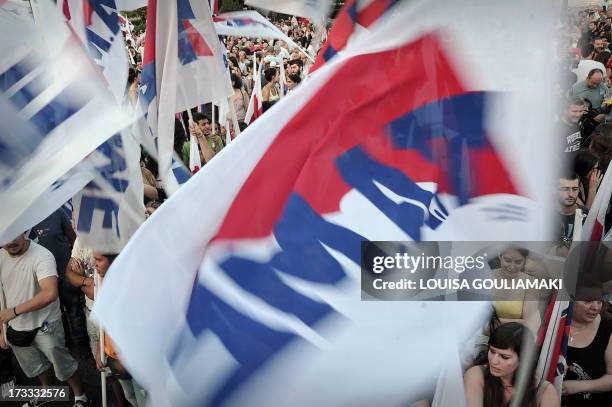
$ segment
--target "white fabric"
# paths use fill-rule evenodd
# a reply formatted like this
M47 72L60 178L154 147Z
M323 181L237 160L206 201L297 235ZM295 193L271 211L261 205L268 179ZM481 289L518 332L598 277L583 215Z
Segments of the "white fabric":
M56 263L52 254L48 250L34 242L30 240L30 245L27 251L21 256L13 257L4 249L0 249L0 278L7 308L12 308L31 300L40 290L39 281L48 277L58 277ZM59 298L56 298L53 302L39 310L22 314L9 322L10 326L19 331L31 330L41 326L44 321L52 322L62 318L59 306Z
M63 203L51 205L40 201L42 196L66 181L66 174L95 148L130 122L130 118L119 109L93 65L54 7L46 2L38 2L47 22L44 30L0 12L0 54L7 56L0 61L0 74L31 56L34 69L33 74L13 85L0 94L0 140L8 148L0 162L0 199L3 209L3 215L0 220L0 235L9 229L35 224L33 217L44 218ZM75 113L50 130L45 125L38 127L31 122L46 108L65 108L74 109ZM24 106L13 104L13 97L23 91L26 86L37 91L39 95ZM35 205L48 213L28 210ZM62 98L56 99L61 92L65 92ZM46 75L34 75L42 71ZM64 195L63 202L70 197Z
M333 61L324 66L252 125L186 184L145 223L112 266L94 309L94 317L100 318L125 359L126 368L150 391L153 406L207 404L206 398L235 373L236 362L224 343L213 333L185 340L191 351L179 372L171 366L178 334L185 326L184 314L196 280L238 312L277 331L298 332L301 339L288 346L233 394L227 405L269 406L356 405L400 405L436 379L448 350L478 326L487 309L480 303L360 302L359 267L338 253L335 258L350 275L339 287L314 287L292 280L292 286L333 307L339 315L324 321L320 336L286 316L229 285L218 265L229 251L244 253L254 259L269 259L277 250L273 235L244 241L211 242L248 177L274 143L279 132L309 102L323 110L335 100L314 101L317 91L354 56L395 49L427 33L443 30L445 51L460 69L459 73L467 89L502 90L498 103L491 106L491 138L523 196L501 194L483 197L451 212L443 227L423 237L432 240L544 240L551 223L541 214L553 214L551 199L541 195L541 186L553 184L552 158L541 152L549 152L553 134L547 125L555 103L550 97L553 81L536 81L547 74L554 52L549 45L554 35L556 9L552 2L472 0L468 2L415 0L398 4L395 13ZM371 240L407 240L378 209L369 206L358 193L349 193L342 199L340 209L326 220L360 231ZM523 219L492 218L490 211L508 205L526 211ZM508 27L523 17L527 7L537 24L526 25L510 36L498 27ZM137 299L124 287L148 287ZM506 52L501 53L494 45L503 42ZM199 197L215 196L204 203ZM454 400L463 400L463 394L456 394ZM283 177L281 167L275 176ZM207 215L193 217L205 210ZM516 59L517 54L530 56ZM146 314L156 318L141 318Z
M304 17L312 20L318 25L323 26L331 8L332 3L331 0L247 0L246 4L253 7L257 7L272 11L291 15Z

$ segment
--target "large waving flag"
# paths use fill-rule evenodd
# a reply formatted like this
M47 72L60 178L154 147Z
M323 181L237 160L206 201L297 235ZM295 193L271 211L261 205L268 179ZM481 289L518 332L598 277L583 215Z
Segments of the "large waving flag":
M360 301L360 245L367 240L543 240L550 225L539 214L553 212L551 203L537 199L541 186L553 184L551 157L544 155L553 137L546 124L554 106L547 81L528 80L527 75L545 75L553 50L547 54L555 29L555 13L546 2L428 1L407 2L360 42L356 42L275 106L207 164L142 226L113 265L93 311L115 340L127 368L149 391L154 405L392 405L409 404L435 381L448 353L481 325L486 309L481 303L424 303ZM537 23L511 32L512 22L523 19L526 8ZM506 53L485 45L503 39ZM147 286L137 299L126 287Z
M116 134L102 145L83 162L75 168L75 172L94 174L95 178L76 194L73 201L77 230L82 247L94 248L107 253L119 253L134 232L144 220L143 185L140 167L140 151L138 142L129 129ZM121 28L121 19L114 1L93 0L86 2L79 0L66 0L62 8L64 15L89 51L90 56L100 68L119 106L124 106L127 111L134 111L125 103L128 63ZM46 13L41 13L40 24L45 24Z
M66 182L69 171L93 150L111 136L130 123L130 119L118 106L76 37L70 31L54 8L45 8L48 23L43 30L6 13L0 14L0 53L4 56L0 63L0 127L0 198L4 212L0 224L0 234L8 230L24 230L35 224L34 218L42 219L71 197L76 187L75 182ZM46 202L40 200L51 193L55 196ZM85 181L86 175L78 180L79 186ZM58 203L53 208L48 202Z
M211 20L211 15L207 2L192 0L160 1L150 0L147 12L147 28L143 66L139 99L149 127L149 138L153 141L154 149L150 152L157 157L160 172L164 178L166 188L171 191L176 188L178 180L171 176L169 170L178 162L173 158L174 124L175 113L206 103L226 98L232 94L231 84L227 79L221 48Z
M69 23L81 40L86 45L91 57L101 69L111 91L119 103L123 101L128 75L128 66L125 46L120 26L119 16L115 1L101 0L64 0L62 10Z
M330 11L332 3L331 0L247 0L245 3L250 6L257 7L276 12L308 18L312 20L320 26L324 26L325 21Z
M96 150L93 154L88 157L87 164L94 166L91 171L97 176L81 190L73 199L74 211L76 215L76 225L81 247L90 248L107 253L119 253L125 246L133 234L144 221L143 184L140 166L140 145L130 132L125 131L115 135Z
M316 60L310 70L311 73L329 60L345 47L351 38L359 29L368 28L376 22L400 0L349 0L344 5L337 17L325 44L319 52Z
M278 39L282 40L292 47L299 47L294 41L268 20L256 11L251 10L247 11L238 11L219 14L213 18L216 30L219 35L258 38Z

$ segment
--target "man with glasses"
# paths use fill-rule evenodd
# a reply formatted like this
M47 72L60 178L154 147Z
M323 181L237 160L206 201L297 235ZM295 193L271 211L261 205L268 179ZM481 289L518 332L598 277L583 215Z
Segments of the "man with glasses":
M580 240L580 236L583 224L588 212L587 208L577 203L580 186L579 176L573 171L565 174L559 178L557 195L558 205L558 209L561 219L560 225L559 241L557 247L557 255L566 257L572 242L575 240Z

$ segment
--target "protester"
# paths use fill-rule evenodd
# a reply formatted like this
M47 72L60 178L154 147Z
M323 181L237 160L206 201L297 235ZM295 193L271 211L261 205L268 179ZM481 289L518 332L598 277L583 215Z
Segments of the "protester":
M292 73L287 76L287 85L288 91L292 91L296 86L300 84L301 80L300 76L298 74Z
M104 337L104 351L107 357L106 365L103 361L100 346L96 346L95 358L97 367L100 371L104 371L107 366L109 367L111 372L117 377L120 384L124 391L125 397L133 407L146 407L147 401L147 393L125 368L121 362L110 337L105 332ZM116 256L115 254L103 254L94 250L92 257L94 267L98 275L98 279L100 285ZM96 283L94 281L88 294L87 294L90 299L94 300L92 292Z
M242 81L240 77L235 75L231 76L232 85L234 92L230 99L233 104L236 116L239 126L246 126L244 123L246 112L248 110L249 98L248 94L244 90Z
M277 102L280 98L280 93L278 89L278 85L280 74L278 70L274 68L269 68L264 71L264 75L267 82L262 89L262 104L264 112Z
M151 201L146 205L145 210L145 219L146 219L154 213L161 205L161 203L156 201Z
M48 250L27 238L25 234L21 234L0 250L0 278L6 306L0 313L0 324L6 324L6 338L12 349L23 372L30 378L38 377L42 386L47 388L52 382L52 367L59 381L67 381L75 396L74 407L90 406L90 401L84 392L78 371L78 363L70 354L65 345L64 327L62 322L58 294L58 277L55 260ZM4 332L0 332L0 347L6 348Z
M84 300L83 310L86 316L86 321L87 331L89 338L89 354L94 357L99 346L99 329L97 325L90 317L93 308L94 286L94 272L95 264L93 256L94 252L90 249L81 248L78 237L73 249L69 265L66 271L66 278L69 283L83 294ZM127 406L128 402L121 386L114 375L107 378L111 387L115 400L119 406Z
M574 170L580 178L580 189L578 199L578 203L585 206L588 209L590 209L603 176L602 172L598 168L600 158L589 150L579 150L574 159Z
M582 136L581 136L579 123L582 118L585 111L585 107L586 105L584 100L578 97L571 97L568 101L563 115L559 124L560 127L566 140L565 149L565 153L575 153L580 149Z
M607 95L609 91L604 81L604 72L599 69L594 69L590 71L585 80L577 83L570 89L570 96L576 96L589 100L593 109L600 108L604 99ZM600 114L594 119L597 121L602 123L605 118L605 114Z
M196 138L200 152L200 160L203 165L211 159L220 149L218 145L211 141L211 126L209 118L205 115L201 113L193 113L193 119L194 123L190 124L190 133ZM183 145L182 154L183 160L186 165L189 166L190 146L190 142L188 139Z
M568 407L591 407L609 406L612 401L612 327L609 322L601 317L603 293L601 282L586 273L579 276L575 299L573 306L572 322L569 333L569 340L566 360L568 368L562 386L562 405Z
M516 289L509 292L498 291L493 294L494 301L493 306L497 317L500 323L515 322L520 323L528 328L535 334L540 325L540 317L536 300L537 296L525 289ZM499 279L516 280L521 279L526 281L532 279L525 271L529 255L529 251L521 248L508 248L499 255L500 263L500 268L491 270L494 278Z
M578 174L574 172L569 172L558 179L558 210L560 214L560 233L558 239L556 251L557 255L566 256L573 241L579 241L582 227L588 213L588 209L582 205L578 204L578 197L580 190L580 182Z
M64 327L67 346L81 358L86 358L88 343L85 320L85 316L82 312L80 291L73 288L65 279L65 273L76 236L75 232L72 227L71 221L68 216L62 209L58 209L45 219L32 228L30 235L31 239L48 250L53 254L57 267L60 307Z
M520 401L519 405L525 407L559 407L559 397L552 385L546 381L537 379L533 371L533 361L525 355L535 351L535 342L532 333L520 323L510 322L500 326L491 333L488 344L488 350L485 361L468 369L464 376L464 384L467 407L504 407L512 404L513 399L518 397ZM521 394L517 394L517 385L520 368L524 364L528 365L524 372L528 378L525 391Z

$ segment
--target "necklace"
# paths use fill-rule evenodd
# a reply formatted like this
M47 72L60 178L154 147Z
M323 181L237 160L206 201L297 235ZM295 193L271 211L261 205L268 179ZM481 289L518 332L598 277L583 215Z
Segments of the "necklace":
M569 342L572 343L574 342L574 336L580 333L585 327L580 328L582 329L578 329L575 327L571 327L570 332L569 338Z

